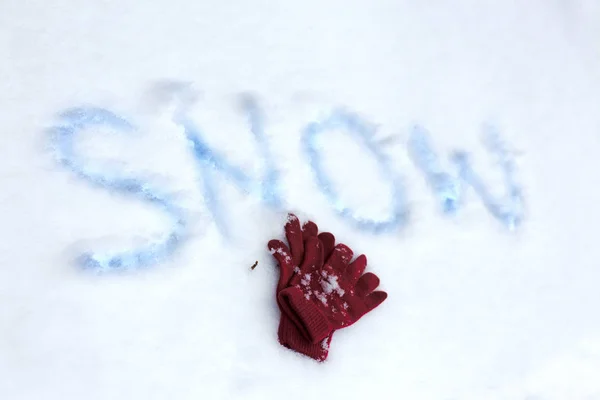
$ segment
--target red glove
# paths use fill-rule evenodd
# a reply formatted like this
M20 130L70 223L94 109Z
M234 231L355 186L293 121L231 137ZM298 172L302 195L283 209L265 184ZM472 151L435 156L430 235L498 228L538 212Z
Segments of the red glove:
M268 243L268 247L279 264L280 268L280 276L276 291L276 295L288 286L290 280L301 270L300 265L305 261L304 252L304 242L310 237L322 242L322 248L329 253L333 250L335 239L331 233L326 232L318 235L318 226L310 220L301 229L299 219L291 213L285 226L285 234L290 247L278 240L272 240ZM312 343L308 341L286 314L282 312L278 332L279 343L284 346L319 361L323 361L327 358L333 332L328 335L319 343Z
M309 236L304 243L304 259L299 272L290 278L288 287L278 291L278 300L280 307L295 324L306 338L313 344L321 342L335 330L350 326L379 305L387 298L387 293L382 291L374 291L379 285L379 278L373 273L363 274L367 263L366 257L362 254L350 264L354 252L344 244L337 244L323 266L325 243L313 236Z

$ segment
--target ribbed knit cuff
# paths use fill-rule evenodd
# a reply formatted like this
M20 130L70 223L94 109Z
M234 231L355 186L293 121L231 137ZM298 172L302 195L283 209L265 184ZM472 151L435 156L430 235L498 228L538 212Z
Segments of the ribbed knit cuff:
M320 362L325 361L328 355L330 343L331 343L333 333L327 337L320 343L314 344L309 342L300 332L294 323L289 318L286 314L281 314L278 332L278 339L280 344L287 348L309 357Z
M304 337L311 343L316 344L321 342L334 330L327 319L318 309L313 303L305 298L303 292L299 289L295 287L289 287L278 293L278 298L281 308L296 325Z

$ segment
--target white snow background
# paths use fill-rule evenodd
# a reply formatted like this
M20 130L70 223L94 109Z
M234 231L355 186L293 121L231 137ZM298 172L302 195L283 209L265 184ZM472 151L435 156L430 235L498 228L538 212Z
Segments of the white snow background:
M0 8L0 400L132 399L462 399L569 400L600 399L600 234L600 156L600 3L594 0L461 1L357 0L256 1L2 0ZM320 365L277 344L278 311L273 297L278 270L265 246L269 239L283 236L284 213L265 206L256 193L244 194L217 174L221 205L231 222L232 238L226 241L218 231L202 197L202 181L180 129L172 120L172 105L153 88L169 80L191 82L199 96L188 112L212 145L256 177L264 166L239 105L240 93L253 93L265 114L265 132L281 174L286 209L313 220L369 260L368 269L378 274L389 298L352 327L335 333L328 361ZM380 138L395 136L386 149L403 179L412 216L403 230L380 235L358 231L337 216L317 186L300 146L301 129L309 122L342 104L378 126ZM82 271L72 261L82 250L133 246L169 231L171 221L149 204L93 187L56 163L46 132L62 109L86 104L110 109L139 126L130 137L99 131L77 137L78 151L89 159L118 165L134 174L151 175L155 184L178 193L179 203L189 212L190 238L168 262L141 271L99 276ZM469 190L464 208L454 217L443 216L423 177L408 158L405 145L412 124L425 125L448 170L447 154L456 147L471 152L477 169L496 192L503 190L499 172L480 143L481 124L493 122L517 153L517 176L525 191L527 218L516 232L507 231ZM365 216L378 219L389 211L389 188L372 169L372 158L346 136L333 132L322 150L332 177L342 186L343 198Z

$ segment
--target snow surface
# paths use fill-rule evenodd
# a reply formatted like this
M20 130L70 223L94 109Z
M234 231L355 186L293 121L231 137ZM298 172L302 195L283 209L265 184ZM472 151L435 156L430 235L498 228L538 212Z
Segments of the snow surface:
M178 399L464 399L567 400L600 399L600 247L598 241L600 182L600 3L595 0L460 1L356 0L255 1L3 0L0 9L0 399ZM366 270L376 272L389 296L381 306L353 326L335 333L327 362L320 365L277 344L278 309L273 301L277 270L265 243L281 236L287 208L313 220L370 261ZM378 126L380 138L404 182L411 213L408 225L394 233L376 234L359 231L340 218L317 187L301 147L301 130L308 122L342 104ZM153 183L177 193L188 219L189 239L165 262L144 270L98 275L80 270L72 259L83 250L124 249L158 239L170 229L170 219L147 203L93 187L56 163L46 130L64 108L91 104L127 117L139 127L130 137L100 130L76 140L79 154L108 166L151 176ZM508 232L470 191L465 207L454 217L443 216L422 175L409 160L404 146L413 123L425 125L443 158L456 147L468 150L488 184L501 191L497 171L479 142L482 122L496 123L505 139L519 151L517 172L526 194L527 218L517 232ZM281 175L284 209L269 208L256 193L244 194L217 174L220 205L232 230L228 240L219 232L203 198L201 177L179 126L173 121L174 102L158 89L173 81L193 82L198 97L187 112L204 130L206 140L249 173L258 174L264 166L239 105L240 93L253 93L265 115L264 128ZM323 146L324 159L346 202L367 218L383 218L390 213L389 185L374 172L373 159L342 132L332 132Z

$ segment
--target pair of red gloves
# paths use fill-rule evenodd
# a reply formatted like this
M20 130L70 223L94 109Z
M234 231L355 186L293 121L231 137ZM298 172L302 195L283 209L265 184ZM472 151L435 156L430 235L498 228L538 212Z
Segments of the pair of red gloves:
M366 255L361 255L351 262L354 252L344 244L335 244L335 236L327 231L319 234L317 225L310 220L301 227L299 219L291 213L285 225L285 233L289 247L280 240L269 240L268 247L280 266L280 275L276 291L277 304L282 312L278 332L279 342L284 346L319 361L324 361L327 357L332 337L334 331L350 326L367 313L375 308L387 298L387 292L374 290L379 286L379 278L373 273L363 273L367 263Z

